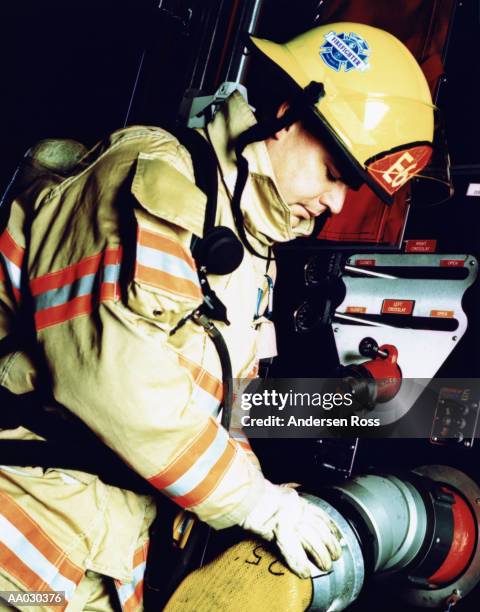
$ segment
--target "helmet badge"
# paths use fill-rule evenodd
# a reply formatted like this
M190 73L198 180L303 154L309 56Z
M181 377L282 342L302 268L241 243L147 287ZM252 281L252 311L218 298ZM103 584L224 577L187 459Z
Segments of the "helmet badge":
M343 71L348 72L353 69L363 72L370 67L368 61L370 50L369 46L363 38L353 32L347 33L337 33L332 31L325 35L325 42L320 48L319 54L326 65L337 72Z

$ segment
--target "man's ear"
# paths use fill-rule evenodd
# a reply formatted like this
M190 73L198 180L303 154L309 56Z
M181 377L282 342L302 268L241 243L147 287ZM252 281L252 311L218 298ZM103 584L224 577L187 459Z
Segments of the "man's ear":
M290 107L290 105L288 101L284 101L279 107L277 111L276 116L278 118L280 118L285 115L285 114Z
M283 117L290 107L290 104L286 101L284 101L277 110L276 117L279 118ZM276 132L272 138L276 140L281 140L284 135L288 132L291 126L289 125Z

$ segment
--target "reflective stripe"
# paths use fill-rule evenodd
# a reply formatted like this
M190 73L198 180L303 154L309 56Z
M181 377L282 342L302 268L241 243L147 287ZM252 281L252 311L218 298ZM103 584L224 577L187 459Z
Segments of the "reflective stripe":
M210 394L217 402L221 402L223 395L223 385L221 381L212 375L204 369L199 369L195 378L195 383L206 392Z
M70 320L78 316L92 312L95 305L101 302L115 299L120 272L121 248L116 249L107 249L95 255L85 258L78 263L63 269L30 280L30 286L35 305L35 323L38 330Z
M162 251L163 252L183 259L188 266L194 271L197 269L193 258L181 243L162 234L150 231L140 227L138 229L138 245Z
M163 271L168 274L180 277L195 284L199 284L198 276L194 270L181 258L152 248L139 246L137 250L137 260L141 265Z
M71 599L74 591L84 574L83 570L71 562L64 553L42 529L39 525L30 518L19 505L8 496L0 492L0 565L11 575L20 580L25 587L32 590L45 590L45 585L51 590L65 591L67 601Z
M80 277L95 273L98 271L101 261L105 265L118 264L121 258L121 248L117 249L107 249L85 258L77 263L30 280L30 286L32 295L36 296L42 293L73 283Z
M151 483L168 495L179 505L183 507L190 507L199 503L211 494L220 481L235 455L236 451L236 445L228 436L224 429L212 418L204 429L188 447L164 470L150 479ZM221 381L207 371L179 353L179 363L191 373L194 383L192 398L201 410L212 415L217 414L223 393L223 385Z
M182 507L186 508L190 508L199 504L212 494L224 476L234 459L237 452L235 443L229 438L228 443L224 452L203 481L195 488L187 494L181 497L177 497L173 498L175 502Z
M217 378L204 369L187 358L180 354L179 357L179 364L189 370L194 380L194 389L192 398L202 410L211 415L216 415L223 395L223 386L222 381Z
M143 266L137 262L135 274L135 280L156 288L165 290L175 295L200 302L202 299L202 294L199 286L181 278L167 274L162 271L149 268Z
M9 230L5 230L0 237L0 252L11 262L17 267L19 268L22 266L24 254L24 248L18 245L8 231Z
M35 310L38 311L65 303L74 298L86 295L91 293L94 283L96 277L93 273L89 275L79 279L74 284L69 284L57 289L53 289L37 296L35 300Z
M134 609L133 604L139 605L143 598L143 582L146 566L146 562L144 562L133 569L133 578L132 582L117 586L117 591L123 611L124 610ZM129 601L132 597L134 601ZM137 588L141 586L141 590Z
M76 587L75 583L67 579L59 573L57 567L49 562L42 553L35 548L21 532L4 517L0 515L0 529L1 539L5 546L15 553L19 558L53 590L65 591L67 600L70 600Z
M196 461L194 465L170 486L164 488L164 492L173 497L179 496L183 496L199 485L205 478L224 452L228 442L228 434L220 427L217 431L217 435L204 454Z
M151 484L169 495L180 507L190 507L198 504L211 494L223 477L225 472L233 460L236 452L235 444L213 418L210 418L208 424L198 435L166 469L148 480Z
M180 243L165 236L139 227L137 241L137 258L135 270L135 280L194 300L202 300L202 294L194 260L189 253Z
M21 285L21 270L13 263L7 259L5 255L1 254L6 268L8 278L9 278L15 288L19 290Z
M76 297L81 297L92 293L96 278L96 274L90 274L79 279L74 283L66 285L57 289L53 289L38 295L35 300L35 309L38 311L65 303ZM120 271L120 264L116 265L108 265L103 268L103 274L102 283L114 283L118 282Z
M148 548L148 541L145 544L136 550L133 560L133 578L131 582L123 584L117 580L114 581L123 612L132 612L136 610L143 610L142 604L143 598L143 585Z
M24 249L17 244L6 229L0 237L0 263L3 263L3 268L0 264L0 282L4 282L8 278L12 286L12 290L15 298L18 302L20 298L21 278L21 268L24 256Z
M195 383L194 390L192 395L192 399L199 408L204 412L212 416L216 416L218 412L220 403L218 399L206 391L199 385Z
M106 263L103 269L103 276L102 281L105 283L117 283L120 275L120 264L110 264Z
M210 418L206 426L197 436L192 442L170 465L157 475L149 479L152 485L160 489L166 488L172 484L188 470L194 462L196 457L200 456L208 447L215 438L218 426L213 419Z

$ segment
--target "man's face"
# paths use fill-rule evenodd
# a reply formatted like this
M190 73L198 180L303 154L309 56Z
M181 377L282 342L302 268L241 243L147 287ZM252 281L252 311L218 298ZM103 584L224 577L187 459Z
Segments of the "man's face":
M266 143L278 187L282 196L291 209L292 213L292 227L296 226L302 218L307 220L323 213L328 209L332 214L338 214L342 209L347 190L347 186L341 181L338 171L331 156L319 140L306 130L299 121L279 132L274 137L267 139Z

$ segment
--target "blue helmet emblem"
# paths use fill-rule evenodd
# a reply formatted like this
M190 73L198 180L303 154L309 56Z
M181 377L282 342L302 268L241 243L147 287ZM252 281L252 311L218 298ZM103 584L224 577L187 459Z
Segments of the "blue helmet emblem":
M347 33L342 32L338 34L332 31L325 35L325 42L320 49L320 56L327 66L338 72L342 70L348 72L353 69L363 71L369 68L368 59L370 53L370 49L366 41L361 37L353 32Z

